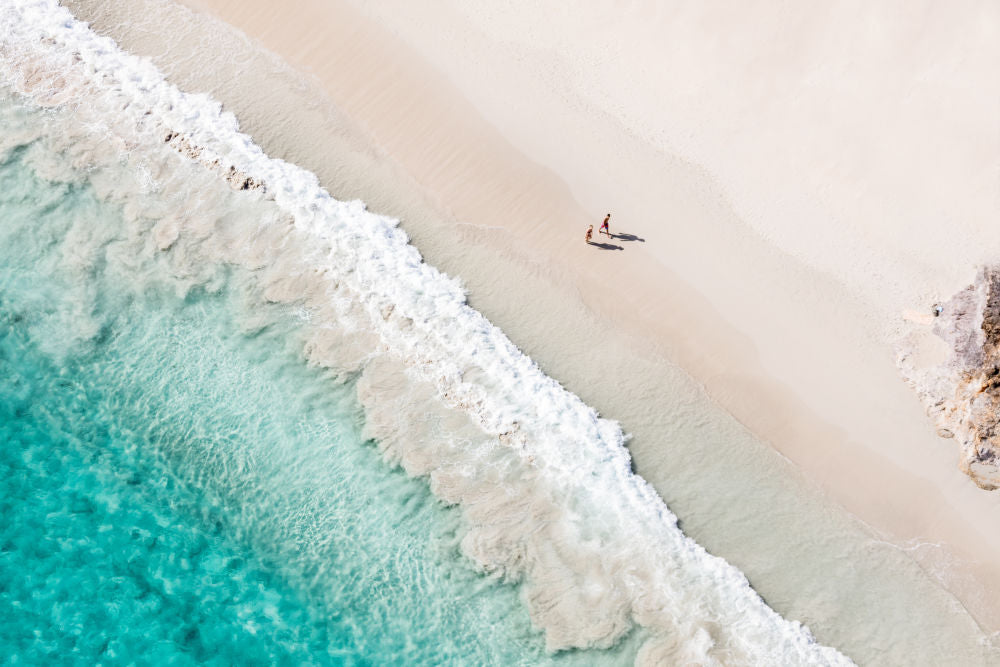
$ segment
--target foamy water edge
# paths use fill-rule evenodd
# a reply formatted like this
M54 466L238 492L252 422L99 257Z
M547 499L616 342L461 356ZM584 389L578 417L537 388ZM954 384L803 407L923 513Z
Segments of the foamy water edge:
M290 216L296 228L332 249L313 266L300 267L316 287L336 296L336 326L369 332L373 343L353 356L351 370L398 366L444 410L465 414L481 432L479 440L464 426L435 431L435 437L456 436L448 445L409 438L419 417L389 418L401 404L384 404L372 382L358 385L367 394L373 433L388 454L414 474L430 475L433 492L448 502L461 504L470 527L462 549L485 572L525 582L525 599L534 622L545 630L550 649L611 645L638 623L651 632L639 660L652 663L683 660L702 663L849 664L835 649L818 645L804 625L783 619L762 601L739 571L681 534L674 516L651 487L632 472L620 425L605 419L550 378L478 312L467 306L461 284L424 263L395 220L367 212L361 202L340 202L329 195L310 172L265 155L218 104L205 96L184 94L166 82L151 63L122 52L111 40L96 35L52 0L15 0L2 10L4 34L0 64L7 84L42 105L82 104L91 95L100 107L121 110L116 123L132 123L235 184L270 199ZM333 352L319 346L306 352L314 359Z

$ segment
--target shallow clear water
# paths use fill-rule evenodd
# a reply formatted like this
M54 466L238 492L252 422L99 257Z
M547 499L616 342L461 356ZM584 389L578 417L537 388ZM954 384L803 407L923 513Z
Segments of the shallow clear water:
M0 167L0 513L0 652L9 663L34 664L114 662L245 664L536 664L540 662L631 662L629 642L614 653L546 655L541 634L532 629L516 587L480 577L458 551L459 514L432 498L425 482L391 469L361 436L362 418L351 383L339 383L303 362L292 316L276 310L268 327L242 333L239 275L209 291L200 288L180 296L166 284L125 285L95 263L87 285L65 269L72 236L82 228L116 229L121 213L98 201L86 185L46 182L25 166L19 148Z
M24 662L215 662L221 664L546 664L729 664L846 664L845 656L816 644L794 620L805 621L858 659L886 663L983 664L968 617L906 559L903 567L855 524L791 482L775 455L710 402L680 370L664 375L661 404L670 500L710 529L697 537L749 571L788 622L766 607L739 571L680 534L662 500L629 470L621 430L539 371L499 330L465 304L462 288L423 263L394 221L366 212L363 203L338 201L322 190L313 175L262 154L211 99L188 96L167 84L157 71L90 33L49 0L17 0L0 8L0 84L19 92L11 105L0 95L0 343L4 517L0 559L0 654ZM866 597L892 612L856 614L858 596L839 590L873 583ZM527 610L552 646L609 646L613 651L547 653ZM267 188L235 193L246 174ZM401 464L412 479L382 460Z

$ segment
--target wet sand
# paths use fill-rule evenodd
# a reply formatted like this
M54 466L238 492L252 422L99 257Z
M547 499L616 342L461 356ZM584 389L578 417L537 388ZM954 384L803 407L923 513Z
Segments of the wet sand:
M601 48L585 68L565 59L577 42L560 46L547 31L514 33L515 19L442 6L431 13L387 5L362 11L345 2L299 2L294 7L215 0L191 4L244 31L295 69L235 37L225 57L206 69L201 58L224 43L195 29L196 18L153 2L161 22L142 21L143 3L110 9L99 2L68 2L69 7L135 53L151 55L184 89L208 91L238 115L243 126L268 152L310 168L337 198L361 198L374 210L397 216L429 262L465 281L470 300L552 375L631 433L635 468L660 491L692 537L739 567L780 613L825 627L819 613L795 595L803 580L775 575L776 546L795 542L794 525L760 513L769 503L842 506L865 524L873 540L906 552L932 580L949 589L989 632L1000 629L1000 517L997 496L979 490L956 470L957 448L938 437L892 363L899 307L916 307L960 285L992 240L982 221L998 186L960 178L996 160L997 131L943 152L934 172L907 166L914 155L890 150L913 133L930 107L893 126L883 149L864 148L890 116L863 110L871 88L894 67L915 81L947 81L942 74L893 61L867 76L814 77L814 88L854 81L856 90L839 102L855 124L827 122L812 145L795 150L822 108L823 96L799 93L799 123L773 111L764 86L803 74L746 78L745 89L713 92L711 79L675 85L688 98L656 129L656 110L672 100L642 93L642 75L657 85L656 68L639 68L633 90L608 100L580 83L628 55ZM632 33L637 49L651 41L640 26L660 24L670 17L640 15L567 27L581 42L601 28L620 40ZM678 382L705 394L746 428L717 429L698 408L679 415ZM581 236L610 209L615 237L587 247ZM710 33L734 29L709 11L705 17L673 17ZM911 216L915 210L942 211L948 198L961 199L961 210L939 220ZM761 72L782 59L758 44L748 45ZM963 24L952 20L928 38L947 46ZM768 480L763 498L743 503L739 494L754 493L757 467ZM822 74L823 61L804 40L795 43ZM956 249L933 255L945 235L963 238ZM800 29L815 38L815 17L799 16ZM958 67L973 58L953 60L942 45L944 67ZM724 111L710 107L713 94L729 104ZM891 183L874 178L883 169L893 174ZM972 127L992 111L976 109ZM852 210L859 219L837 227ZM678 447L676 437L702 441ZM871 171L856 169L876 155ZM933 177L942 187L920 187Z

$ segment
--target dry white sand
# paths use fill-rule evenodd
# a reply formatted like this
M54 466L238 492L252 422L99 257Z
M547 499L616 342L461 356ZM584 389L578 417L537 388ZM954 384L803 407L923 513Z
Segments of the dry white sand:
M635 463L685 521L684 498L672 498L666 416L658 412L658 373L665 359L679 364L726 410L794 463L799 472L888 541L905 548L959 598L986 630L1000 630L1000 496L981 491L956 470L957 447L939 437L895 369L893 343L902 330L902 309L922 311L972 278L977 265L1000 255L1000 84L992 72L1000 58L1000 6L990 2L949 4L841 3L821 9L807 5L707 3L593 3L567 11L563 3L409 2L390 0L357 8L342 0L272 3L261 0L193 0L187 4L223 18L310 76L329 98L274 99L265 88L239 112L245 127L268 151L314 170L336 196L359 196L377 210L399 215L428 261L464 278L473 305L481 309L556 378L632 432ZM162 34L125 48L167 51L179 63L187 46L165 25ZM582 232L610 210L613 233L629 233L635 240L595 238L609 248L585 246ZM223 62L214 76L234 76L245 89L261 74ZM363 171L345 166L349 151L368 158ZM326 117L328 103L340 111L334 124ZM695 518L684 527L699 538Z

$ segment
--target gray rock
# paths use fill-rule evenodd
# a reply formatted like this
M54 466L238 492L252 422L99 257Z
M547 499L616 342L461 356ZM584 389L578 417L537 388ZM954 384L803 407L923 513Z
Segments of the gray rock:
M928 369L916 369L908 363L910 355L904 348L898 356L904 376L925 402L929 416L936 422L938 436L956 439L962 449L960 468L982 488L992 490L1000 487L1000 266L981 268L974 283L941 304L932 326L932 332L946 342L951 352L944 364Z

